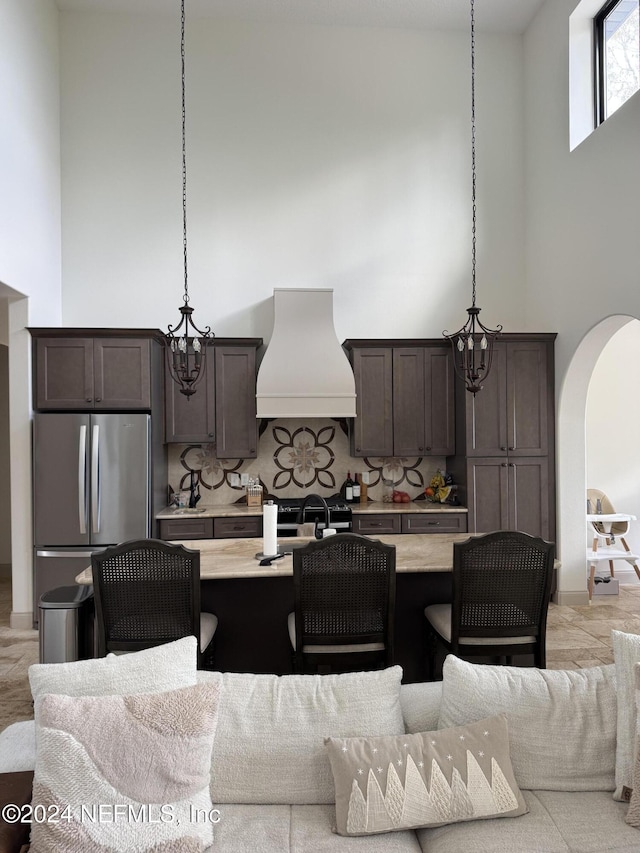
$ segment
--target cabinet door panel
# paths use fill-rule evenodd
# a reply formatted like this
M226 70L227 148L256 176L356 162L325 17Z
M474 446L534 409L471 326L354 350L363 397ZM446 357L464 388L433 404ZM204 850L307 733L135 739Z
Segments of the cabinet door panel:
M469 532L481 534L503 529L508 529L509 521L508 462L495 458L471 459L468 464L468 516Z
M93 340L82 338L37 338L36 343L36 380L35 409L93 409L94 379Z
M262 537L263 529L262 516L239 518L241 517L224 518L214 518L214 538L238 538L247 537L251 538Z
M507 379L508 445L510 455L530 456L537 455L548 455L548 422L547 400L548 390L547 349L545 344L535 341L530 342L511 342L508 346Z
M402 515L402 533L407 534L430 533L459 533L467 531L467 520L466 513L455 513L435 512L433 513L409 514Z
M189 518L175 519L160 520L159 524L160 530L160 538L164 540L181 540L213 538L213 518L203 518L197 519Z
M400 514L387 513L373 514L365 514L360 515L355 513L352 520L353 532L363 535L397 534L401 533L401 523Z
M150 344L149 340L116 338L112 339L94 339L95 409L149 409L151 405L151 393Z
M548 459L540 458L519 459L509 463L509 528L520 531L549 540L555 538L551 528L550 519L548 471Z
M215 388L216 434L216 454L218 458L253 458L257 456L256 379L256 351L254 347L228 347L220 346L215 348Z
M506 364L507 360L506 347L496 343L493 359L492 369L481 390L474 396L465 391L467 406L467 418L466 423L468 456L489 456L505 454L507 450L507 422L505 401L506 397Z
M357 393L356 406L357 416L353 422L351 441L352 455L361 457L366 456L393 456L394 449L393 444L392 391L393 373L391 348L358 348L353 351L353 364Z
M425 453L431 455L445 456L455 454L455 413L454 390L454 373L450 346L425 349Z
M188 397L181 393L179 386L173 381L165 362L165 442L170 443L210 443L215 441L215 378L214 351L212 347L208 347L205 362L205 373L197 386L196 393Z
M424 348L394 348L393 353L393 440L394 456L417 456L424 454L425 442L425 411Z

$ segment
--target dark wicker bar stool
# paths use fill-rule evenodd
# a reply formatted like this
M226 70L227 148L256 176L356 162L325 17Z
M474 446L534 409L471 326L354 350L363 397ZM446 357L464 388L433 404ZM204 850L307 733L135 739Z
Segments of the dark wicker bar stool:
M428 645L430 671L433 675L437 645L441 644L450 652L462 658L478 656L498 656L510 662L513 655L533 654L535 665L544 669L546 662L546 624L554 564L555 545L524 533L511 531L498 531L453 544L453 603L429 605L424 611L429 630Z
M92 554L92 569L97 621L97 656L102 657L111 652L131 652L151 647L192 635L199 640L199 665L210 666L213 642L218 622L214 614L200 612L200 552L159 540L147 539L129 541Z
M294 672L336 672L391 666L394 660L393 642L395 598L395 547L353 533L341 533L293 550L295 611L288 616L289 635L294 653Z

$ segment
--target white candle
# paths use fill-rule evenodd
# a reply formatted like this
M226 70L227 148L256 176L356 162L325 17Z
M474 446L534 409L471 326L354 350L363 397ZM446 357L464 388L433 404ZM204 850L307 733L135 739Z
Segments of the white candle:
M278 553L277 532L277 518L278 506L271 501L269 501L263 505L263 554L266 556L273 556Z

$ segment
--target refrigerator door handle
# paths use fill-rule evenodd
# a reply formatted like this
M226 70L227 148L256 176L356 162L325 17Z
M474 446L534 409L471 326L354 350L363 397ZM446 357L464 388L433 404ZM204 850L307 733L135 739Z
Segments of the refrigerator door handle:
M79 523L80 534L86 534L87 518L86 491L86 449L87 425L80 425L78 461L78 501Z
M99 425L94 424L92 430L92 457L91 461L92 501L92 534L100 533L100 491L99 474L100 470L99 459Z

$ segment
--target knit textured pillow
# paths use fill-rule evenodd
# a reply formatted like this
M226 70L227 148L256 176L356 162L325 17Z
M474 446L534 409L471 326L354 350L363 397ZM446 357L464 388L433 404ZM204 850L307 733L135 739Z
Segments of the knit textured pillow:
M183 853L205 851L213 842L213 827L218 813L213 810L209 792L211 755L217 720L220 683L209 683L163 693L122 696L80 697L46 694L36 704L36 763L33 788L33 814L47 819L33 821L30 853L50 853L55 850L76 853L137 853L179 850Z
M470 725L429 732L390 737L326 738L325 743L328 749L335 783L337 832L342 835L363 835L422 827L430 827L471 820L522 815L528 810L514 777L509 756L509 740L505 715L498 715Z

